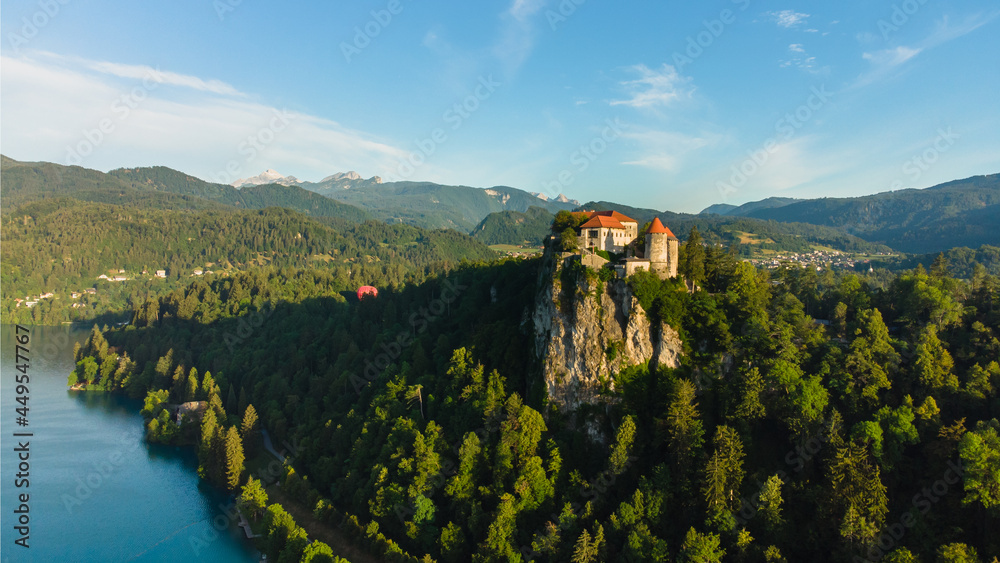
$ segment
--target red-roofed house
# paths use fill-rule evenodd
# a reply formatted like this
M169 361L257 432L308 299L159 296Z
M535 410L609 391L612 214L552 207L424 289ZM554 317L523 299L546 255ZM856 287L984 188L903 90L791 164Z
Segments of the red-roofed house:
M637 221L615 211L591 211L587 212L573 212L578 217L585 216L590 218L579 227L579 247L587 249L602 250L609 252L620 253L624 251L626 246L635 240L638 234L638 225Z

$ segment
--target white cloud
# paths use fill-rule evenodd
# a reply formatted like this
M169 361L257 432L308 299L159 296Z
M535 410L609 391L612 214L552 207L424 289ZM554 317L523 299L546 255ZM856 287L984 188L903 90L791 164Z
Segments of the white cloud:
M221 82L162 71L162 80L143 85L142 67L95 61L57 61L52 57L4 57L0 58L0 105L18 110L6 112L0 128L6 154L14 158L74 163L73 153L83 156L81 166L105 170L125 166L165 164L211 181L228 182L222 172L233 162L239 169L235 176L251 176L269 167L306 179L317 179L335 171L355 169L385 176L393 175L409 153L363 131L354 130L335 121L254 101L230 86L220 87ZM165 85L193 88L179 96ZM252 151L247 139L256 137L262 149ZM420 173L434 173L429 164Z
M806 22L810 15L808 14L796 12L792 10L783 10L777 11L768 12L768 15L780 26L786 28L791 28Z
M693 93L693 89L690 85L691 79L680 75L673 66L665 64L658 70L651 69L644 64L633 65L629 70L640 75L637 79L620 82L622 86L630 92L631 98L623 100L615 100L610 102L611 106L622 105L638 108L645 108L668 105L682 98L689 97Z
M805 53L805 50L802 44L792 44L787 48L792 52L801 53Z
M864 59L870 61L873 65L883 67L894 67L902 64L906 62L919 54L923 50L920 48L912 48L904 46L900 46L892 49L887 49L871 53L865 53L862 55Z

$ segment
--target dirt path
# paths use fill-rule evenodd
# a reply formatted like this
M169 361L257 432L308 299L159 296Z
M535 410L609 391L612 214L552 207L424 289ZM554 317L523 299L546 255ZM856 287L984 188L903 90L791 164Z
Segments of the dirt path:
M278 486L269 486L266 490L270 502L277 502L292 516L297 524L305 529L310 539L315 539L323 542L330 546L334 555L344 558L353 563L379 563L379 559L365 551L354 543L342 532L334 526L316 519L311 511L298 502L291 499Z

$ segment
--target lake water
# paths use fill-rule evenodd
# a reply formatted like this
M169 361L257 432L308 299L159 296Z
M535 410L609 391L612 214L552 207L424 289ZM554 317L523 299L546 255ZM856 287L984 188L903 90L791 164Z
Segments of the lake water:
M139 413L141 402L105 393L67 391L66 379L73 366L72 358L73 342L85 340L88 332L56 327L31 327L28 427L17 426L15 327L1 326L0 379L0 441L2 543L0 550L2 561L75 562L166 561L256 562L257 554L227 514L232 497L202 482L196 474L197 460L192 449L147 444L143 439L143 420ZM29 493L30 524L29 549L17 546L18 493ZM16 449L20 440L29 440L29 487L15 488L15 479L19 469ZM32 431L33 437L16 438L14 432Z

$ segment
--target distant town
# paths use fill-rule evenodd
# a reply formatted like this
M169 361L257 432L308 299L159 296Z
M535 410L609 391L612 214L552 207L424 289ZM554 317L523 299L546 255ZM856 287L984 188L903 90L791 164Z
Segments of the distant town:
M167 279L167 270L159 269L150 274L148 270L142 270L140 274L128 274L124 268L110 269L108 274L101 274L94 279L98 282L102 281L113 282L128 282L141 277L148 280L161 279ZM59 294L52 292L48 292L35 295L29 295L24 298L15 298L15 308L25 307L32 308L41 301L48 299L60 299ZM97 286L68 292L71 300L85 300L87 296L98 294ZM216 272L212 270L195 267L187 277L193 277L213 274L228 275L227 271ZM78 301L70 306L75 309L85 307L84 302Z
M867 265L869 270L873 269L871 259L854 254L831 250L816 250L809 253L781 253L761 258L751 258L746 260L755 266L761 268L776 269L785 264L795 264L804 267L815 267L818 271L827 266L845 268L856 269L860 266ZM877 253L869 256L876 257L887 257L895 255L888 253Z

